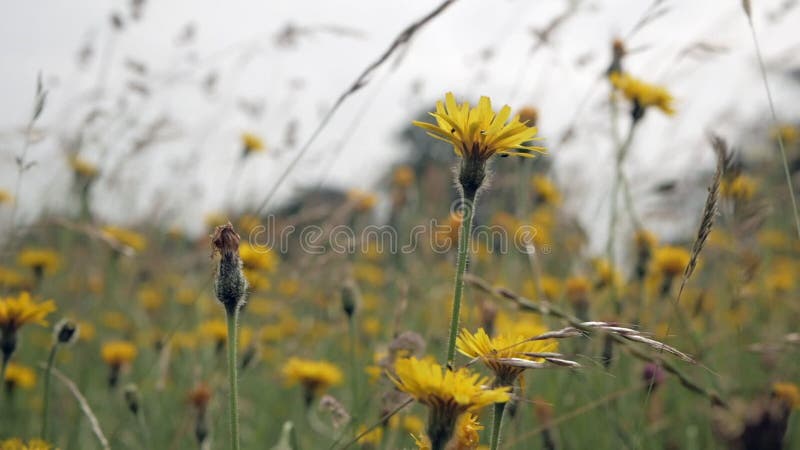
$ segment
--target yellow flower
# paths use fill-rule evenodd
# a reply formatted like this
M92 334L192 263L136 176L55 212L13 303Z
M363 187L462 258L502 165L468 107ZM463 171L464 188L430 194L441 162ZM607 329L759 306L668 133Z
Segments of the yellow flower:
M412 434L418 434L424 431L425 425L424 421L419 417L415 415L408 415L402 418L402 428L406 431Z
M720 185L720 192L724 197L738 201L746 201L752 199L758 187L757 182L750 176L744 174L740 174L731 179L723 179Z
M302 385L304 389L304 395L307 407L310 404L314 397L334 385L342 383L343 375L339 368L332 364L326 361L318 361L291 357L282 368L282 374L287 385L292 385L298 383Z
M608 260L604 259L595 259L593 262L593 266L595 273L595 287L599 289L613 285L619 284L622 278L618 271L614 268Z
M26 281L25 277L21 274L15 270L7 267L0 266L0 287L10 288L11 289L18 288L24 285Z
M800 408L800 390L796 384L788 382L775 382L772 386L772 391L774 395L786 403L791 408Z
M617 73L613 73L609 75L612 85L617 89L628 99L644 109L651 106L655 106L668 115L673 115L675 111L672 104L674 99L669 92L663 87L650 84L635 78L626 73L621 74Z
M222 320L210 320L201 324L198 331L200 335L213 341L218 344L227 342L227 324Z
M360 263L354 266L353 270L353 274L357 281L377 287L381 286L385 283L385 279L383 269L377 265Z
M531 185L538 198L545 204L552 205L558 205L561 201L561 195L558 189L555 185L549 178L542 176L534 176L531 180Z
M27 249L23 249L17 256L17 261L20 266L26 267L32 269L38 273L46 273L51 274L58 270L61 264L61 259L58 253L52 250L35 248L31 248Z
M577 303L586 302L591 288L591 283L586 277L580 276L574 276L567 279L565 283L565 294L568 300L573 303Z
M531 126L537 125L539 114L538 109L532 106L526 106L519 110L519 116L521 122L529 124Z
M87 179L92 179L96 177L99 173L97 166L81 158L77 154L69 158L69 164L75 174L80 177Z
M357 440L358 444L372 448L378 448L383 440L383 427L376 427ZM360 434L367 430L365 425L360 425L358 434Z
M254 271L263 270L268 272L272 272L277 268L278 258L272 250L268 248L257 248L252 246L248 243L241 243L239 247L239 253L244 269Z
M53 446L45 441L38 439L32 439L27 442L27 444L22 440L18 438L12 438L0 442L0 450L52 450Z
M19 296L0 299L0 328L4 333L14 333L22 326L28 323L32 323L44 326L49 325L45 319L47 315L56 310L55 304L51 299L40 303L34 303L31 299L29 292L22 292Z
M505 104L497 114L492 109L491 100L487 97L481 97L477 106L473 109L468 102L457 104L454 94L449 92L445 97L445 102L437 102L436 111L429 114L436 119L436 124L414 121L413 124L426 130L430 136L452 144L456 154L462 158L485 161L495 154L534 157L536 152L545 152L544 147L528 145L524 144L536 140L537 128L527 126L525 122L521 122L518 115L509 120L511 108Z
M683 273L690 259L690 253L685 249L681 247L669 246L664 246L656 249L653 255L653 266L656 271L669 278L672 278Z
M453 371L447 370L438 364L427 359L419 360L415 357L398 359L395 363L396 376L390 377L398 389L410 395L419 402L431 408L443 411L448 411L458 416L463 413L477 411L491 404L507 402L510 398L509 387L503 387L491 389L484 388L490 383L488 379L472 372L464 367Z
M146 248L147 242L145 237L141 234L121 227L113 226L106 226L102 228L103 235L107 238L113 240L138 252L142 251Z
M477 416L470 414L465 414L457 421L456 428L455 439L450 445L449 450L477 450L480 438L479 431L485 429L479 422Z
M245 156L251 153L260 152L264 151L266 147L262 139L258 136L252 133L246 132L241 134L241 140L244 151Z
M112 341L110 342L104 343L101 349L101 356L105 363L113 367L118 367L129 363L136 357L138 352L136 347L133 343L126 341Z
M399 166L394 172L393 175L393 181L394 185L402 188L406 188L411 186L414 182L415 178L415 174L413 169L409 166Z
M486 366L494 372L497 378L497 384L504 386L511 386L518 376L533 363L539 363L544 360L527 354L531 353L539 353L552 352L557 349L557 343L552 340L525 341L536 335L508 332L499 335L491 339L482 327L474 334L463 328L457 339L457 349L463 354L471 358L480 358Z
M464 368L449 370L428 359L419 360L413 357L400 359L395 362L395 375L389 375L398 389L410 395L416 400L429 408L429 419L427 432L431 448L443 448L454 434L457 419L466 412L475 412L493 403L504 403L510 400L509 386L490 389L485 388L489 380ZM424 439L417 441L427 444Z
M300 284L298 280L294 279L284 279L279 283L278 288L278 293L286 297L293 297L297 295L300 290Z
M16 363L12 361L7 364L5 375L4 382L13 389L14 388L30 389L36 385L36 373L31 368Z
M357 210L362 211L368 211L374 208L378 201L378 198L375 194L360 190L354 189L349 191L347 195L348 201L354 205Z
M634 240L635 244L638 249L652 249L658 244L658 240L657 236L653 233L647 230L641 229L643 230L639 230L635 233Z
M770 134L773 140L777 141L780 136L785 145L789 146L796 142L800 141L800 131L791 124L782 124L773 129Z
M5 190L1 189L0 190L0 205L5 204L9 204L13 202L14 198L12 194Z

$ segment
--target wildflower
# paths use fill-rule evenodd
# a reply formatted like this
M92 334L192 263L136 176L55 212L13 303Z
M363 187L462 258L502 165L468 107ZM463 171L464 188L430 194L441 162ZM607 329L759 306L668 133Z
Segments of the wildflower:
M147 244L146 238L142 234L121 227L113 226L106 226L102 228L102 233L106 238L117 242L137 252L141 252L146 248Z
M660 86L650 84L635 78L626 73L610 73L609 78L613 87L621 92L624 97L633 102L633 108L632 115L635 122L642 118L647 108L653 106L659 109L667 115L673 115L675 111L672 104L674 99L669 92L664 88Z
M75 342L78 338L80 329L77 323L68 319L63 319L54 326L54 342L61 344L70 344Z
M457 104L453 93L447 93L444 102L437 102L436 111L429 114L436 119L436 124L414 121L413 124L426 130L430 136L451 144L456 154L462 158L459 176L459 182L467 199L472 200L483 183L485 176L485 165L489 158L497 154L505 156L512 155L527 157L532 157L538 152L545 152L543 147L524 144L537 140L537 128L527 126L525 122L521 122L518 114L509 121L512 109L505 104L497 114L493 110L489 97L482 97L476 107L472 108L468 102Z
M273 272L277 267L278 259L274 252L268 248L257 248L247 243L243 243L239 245L239 255L242 261L243 268L246 270L257 271L264 270L262 271Z
M48 249L31 248L22 250L18 255L17 261L20 266L26 267L32 270L37 279L41 278L44 273L51 274L57 271L61 264L61 259L58 253L52 250Z
M783 124L770 131L770 135L773 140L777 142L779 138L788 146L800 141L800 132L797 128L790 124Z
M0 286L8 289L12 289L19 288L25 285L26 281L25 277L17 271L6 267L0 266Z
M379 427L374 428L359 438L358 443L363 448L379 448L381 443L383 439L383 428ZM366 426L362 425L359 429L358 435L366 431Z
M4 379L6 392L12 393L17 388L26 389L30 389L36 385L36 373L30 368L10 361L6 367Z
M17 332L24 325L29 323L47 326L46 316L57 309L52 299L39 303L34 303L31 299L29 292L23 292L16 297L8 297L0 299L0 351L2 351L4 364L8 361L15 350L17 345Z
M101 349L101 356L104 361L110 368L109 381L109 386L112 387L116 386L121 368L134 360L138 352L136 347L133 343L126 341L112 341L104 344Z
M800 390L796 384L788 382L775 382L772 386L772 391L773 395L782 401L791 408L796 409L800 408Z
M227 340L227 324L222 320L210 320L201 324L198 331L201 336L211 339L216 345L217 350L219 351L223 348L225 343Z
M723 179L720 186L720 191L723 197L740 202L747 201L752 199L758 187L757 182L750 176L743 174L739 174L732 178Z
M151 313L160 309L164 301L164 295L157 289L149 286L145 286L138 290L137 295L138 300L143 309Z
M263 152L266 148L265 144L261 138L253 133L246 132L241 134L241 139L243 150L243 158L253 153Z
M394 171L392 179L395 186L402 188L407 188L411 186L414 182L415 176L414 170L409 166L404 166L399 167Z
M561 195L554 183L549 178L542 176L534 176L531 180L531 185L537 197L541 203L554 206L560 204L561 200Z
M208 405L212 395L211 389L205 383L200 383L188 393L188 399L193 408L195 413L195 437L198 443L202 445L207 439L209 432L209 427L207 415Z
M626 54L626 50L625 45L623 41L619 39L614 39L612 43L612 61L609 67L606 72L609 76L613 74L621 74L623 69L622 66L622 60Z
M676 276L683 273L690 259L690 253L685 249L681 247L669 246L664 246L656 249L653 255L653 269L671 281Z
M52 450L53 446L47 442L39 439L31 439L26 443L22 440L18 438L12 438L0 442L0 450Z
M640 280L646 275L647 269L652 253L658 242L657 237L652 233L646 230L638 230L635 235L634 239L636 254L636 261L634 271L636 278Z
M13 195L7 191L2 189L0 189L0 205L5 204L9 204L13 203L14 199Z
M450 446L450 450L477 450L480 438L479 431L485 429L479 422L477 416L470 413L461 416L456 425L456 429L455 438Z
M309 407L315 396L321 393L330 387L342 383L343 375L338 367L326 361L317 361L292 357L288 361L282 368L282 374L287 384L291 385L298 383L302 385L304 392L305 405Z
M483 388L489 380L464 368L449 370L430 360L419 360L413 357L396 361L395 366L396 375L391 377L398 389L410 395L416 400L429 408L429 417L427 432L433 450L441 450L454 434L458 418L468 412L475 412L491 404L508 402L510 398L509 387L501 387L490 389Z
M592 264L595 272L595 289L602 289L610 286L619 284L621 280L621 277L619 273L611 264L607 259L595 259Z
M519 110L519 119L522 123L526 123L530 126L536 126L538 121L539 116L539 112L537 108L530 106L526 106Z
M479 358L489 368L494 372L496 377L495 386L512 386L520 374L528 367L530 362L543 362L543 358L527 355L533 353L546 353L556 351L557 343L551 340L545 340L527 341L534 335L527 335L516 333L503 333L491 339L481 327L474 335L464 328L457 340L457 349L463 354L471 358Z
M349 202L354 205L355 209L359 211L368 211L374 208L378 201L378 197L374 194L360 190L355 189L348 191L347 197Z
M85 181L90 181L97 177L99 173L97 166L83 159L79 155L75 155L69 158L69 164L77 178L81 179Z

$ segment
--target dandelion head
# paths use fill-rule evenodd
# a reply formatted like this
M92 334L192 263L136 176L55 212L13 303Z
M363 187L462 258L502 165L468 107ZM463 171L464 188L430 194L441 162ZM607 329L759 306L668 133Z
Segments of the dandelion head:
M626 73L610 73L609 78L613 87L624 95L623 96L634 104L633 116L635 120L640 119L646 109L650 107L654 107L660 110L667 115L672 115L676 112L673 105L674 99L667 89L661 86L650 84L636 78Z

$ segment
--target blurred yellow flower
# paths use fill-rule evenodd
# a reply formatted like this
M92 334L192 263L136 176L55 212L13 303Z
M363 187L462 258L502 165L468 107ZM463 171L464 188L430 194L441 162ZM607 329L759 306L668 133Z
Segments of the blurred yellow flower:
M199 335L207 339L209 339L218 344L227 342L227 325L224 320L214 319L215 320L204 321L199 327L198 331Z
M96 177L99 173L97 166L83 159L79 155L74 155L69 158L69 164L75 174L79 177L86 179L92 179Z
M413 168L409 166L404 165L396 168L393 174L393 183L397 186L403 188L407 188L411 186L414 182L415 178L415 174Z
M796 409L800 408L800 390L796 384L788 382L775 382L772 386L772 391L775 396L783 401L791 408Z
M341 383L343 379L343 375L338 367L326 361L318 361L291 357L283 366L281 372L284 379L287 385L291 385L299 383L304 389L304 396L308 406L315 396L321 393L330 387Z
M155 288L150 286L144 286L138 290L137 295L139 303L143 309L149 312L153 312L161 308L164 302L164 296L162 292Z
M7 364L5 374L4 381L6 385L13 389L19 388L24 389L30 389L34 387L36 383L36 374L33 369L12 361Z
M752 199L758 187L758 183L751 177L745 174L740 174L730 179L723 179L720 185L720 192L723 197L738 201L746 201Z
M60 268L61 262L61 258L58 253L50 249L38 248L28 248L21 251L17 257L17 261L20 266L26 267L31 269L38 274L44 273L51 274L55 272Z
M111 341L103 344L101 351L101 356L104 362L110 366L114 367L118 367L129 363L136 357L138 352L136 347L133 343L126 341Z
M677 276L683 273L690 259L690 255L689 251L681 247L671 246L663 246L655 249L652 262L654 271L670 278Z
M255 134L247 132L243 132L241 136L241 140L245 157L246 155L253 153L265 151L266 147L263 141L260 137Z
M377 205L378 201L377 195L362 190L355 189L348 191L347 197L349 202L353 204L357 211L368 211L372 209Z
M277 268L278 262L278 258L274 252L271 249L264 247L257 248L252 246L248 243L241 243L239 247L239 254L244 268L248 270L257 271L261 270L269 272L273 272Z
M52 450L53 446L47 442L39 439L32 439L26 442L18 438L12 438L0 442L0 450Z
M109 225L102 228L103 235L107 238L117 242L138 252L142 251L146 248L147 242L145 236L139 233L125 228Z
M538 199L543 203L549 205L559 205L561 202L561 195L558 189L550 179L544 176L534 176L531 180L531 185Z
M637 79L626 73L611 73L609 78L614 88L622 92L625 97L639 106L644 109L651 106L656 107L668 115L673 115L675 111L672 104L674 99L669 92L663 87L647 83L641 80Z
M14 198L12 194L5 190L1 189L0 190L0 205L5 204L9 204L13 202Z
M568 300L573 303L579 303L588 301L588 296L591 290L591 283L585 276L572 276L565 281L565 295Z
M28 323L36 324L44 326L49 325L45 319L50 313L56 311L56 305L51 299L40 303L33 302L28 292L23 292L16 297L7 297L0 299L0 328L4 334L16 332L19 328Z
M414 121L413 124L427 131L430 136L451 144L456 154L463 158L484 161L496 154L534 157L536 152L542 153L546 150L541 146L524 145L528 142L537 140L537 127L530 127L520 120L520 115L515 116L509 121L512 109L506 104L497 114L492 110L491 100L487 97L481 97L477 106L471 109L469 102L457 104L454 94L448 91L444 102L438 101L436 105L436 111L429 114L436 119L436 124Z
M0 287L11 289L21 288L27 281L25 277L17 271L13 269L1 266L0 267Z

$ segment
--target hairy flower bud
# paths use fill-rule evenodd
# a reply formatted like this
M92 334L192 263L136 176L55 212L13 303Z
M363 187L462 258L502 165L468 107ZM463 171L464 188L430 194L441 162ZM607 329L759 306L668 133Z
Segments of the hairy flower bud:
M247 282L242 269L242 262L238 251L240 239L239 235L235 232L231 223L217 227L212 237L212 243L215 253L219 253L220 259L215 282L216 298L223 304L229 314L236 311L244 304L247 287Z
M54 338L57 344L70 344L76 341L79 335L79 331L78 326L75 322L68 319L63 319L57 323L54 328Z

